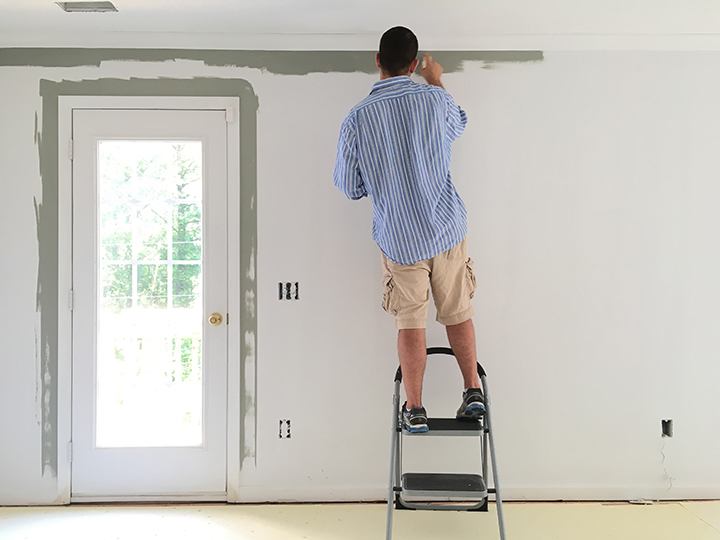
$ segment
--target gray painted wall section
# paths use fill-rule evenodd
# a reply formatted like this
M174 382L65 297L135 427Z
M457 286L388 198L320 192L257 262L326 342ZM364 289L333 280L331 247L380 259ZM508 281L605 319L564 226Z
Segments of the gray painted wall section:
M36 310L40 315L41 325L37 348L40 359L41 380L39 382L41 389L41 405L42 475L49 471L53 476L57 476L57 440L58 406L57 392L58 356L57 352L58 338L58 182L57 165L58 161L57 144L58 121L56 100L54 119L48 122L48 130L54 130L55 135L48 137L49 142L45 140L37 125L37 115L35 122L36 127L35 140L40 158L40 172L43 185L43 203L34 198L39 257L36 296ZM55 163L54 181L44 181L49 178L48 171L43 169L43 161ZM53 137L57 143L52 144Z
M28 48L0 48L0 66L33 66L56 67L98 66L105 61L127 61L160 62L180 60L192 60L201 61L209 66L226 66L255 68L275 74L288 75L305 75L311 73L352 72L377 73L374 51L248 51L214 50L150 49L93 49L71 48L50 49ZM489 66L496 63L513 62L534 62L543 60L543 51L428 51L443 67L446 74L462 70L464 62L481 62Z
M36 133L43 193L42 204L35 200L39 257L37 304L41 322L40 348L42 372L42 459L43 473L57 474L58 360L58 97L62 95L129 96L231 96L240 98L240 218L241 222L240 259L241 269L240 284L241 298L255 298L257 294L256 286L257 218L257 119L258 100L248 81L236 79L197 78L176 80L110 79L58 82L40 79L40 93L42 100L42 129ZM254 360L257 336L257 316L255 303L241 302L240 323L243 335L248 337L240 341L240 384L241 396L252 396L252 400L243 402L242 413L254 423L255 411L255 381L245 381L245 362ZM245 457L254 456L256 449L247 447L250 441L240 440L240 447ZM245 431L243 425L240 430L243 440Z

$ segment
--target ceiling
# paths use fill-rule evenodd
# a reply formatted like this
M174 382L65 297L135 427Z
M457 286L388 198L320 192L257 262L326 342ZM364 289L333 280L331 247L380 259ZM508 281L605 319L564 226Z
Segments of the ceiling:
M661 38L665 40L683 38L715 44L707 48L720 48L720 2L708 0L193 0L114 0L118 13L65 13L51 0L0 0L0 47L135 47L273 49L374 49L382 32L389 27L402 23L417 32L423 49L539 48L562 38L565 43L577 42L579 47L613 36L636 41Z

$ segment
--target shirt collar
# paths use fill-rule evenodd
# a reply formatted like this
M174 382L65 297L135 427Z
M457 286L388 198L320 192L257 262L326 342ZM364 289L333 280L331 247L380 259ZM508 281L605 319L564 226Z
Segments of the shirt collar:
M378 81L374 83L372 87L371 94L379 90L392 86L404 84L415 84L409 76L398 76Z

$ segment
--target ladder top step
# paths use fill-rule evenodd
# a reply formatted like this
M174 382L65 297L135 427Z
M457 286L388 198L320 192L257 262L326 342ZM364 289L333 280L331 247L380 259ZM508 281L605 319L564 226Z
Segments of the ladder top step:
M428 431L423 433L411 433L404 429L402 430L402 434L415 437L418 436L479 436L483 434L483 427L479 420L459 420L452 418L428 418Z

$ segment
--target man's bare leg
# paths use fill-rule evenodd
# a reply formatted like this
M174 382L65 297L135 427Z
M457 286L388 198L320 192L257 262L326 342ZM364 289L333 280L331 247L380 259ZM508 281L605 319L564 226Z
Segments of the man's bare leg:
M398 354L403 377L403 381L407 397L407 409L422 407L422 387L427 358L426 349L425 328L420 329L400 329L398 335Z
M446 330L450 346L455 355L463 377L465 389L472 388L480 388L480 383L477 371L477 360L475 331L472 318L462 323L455 325L447 326Z

